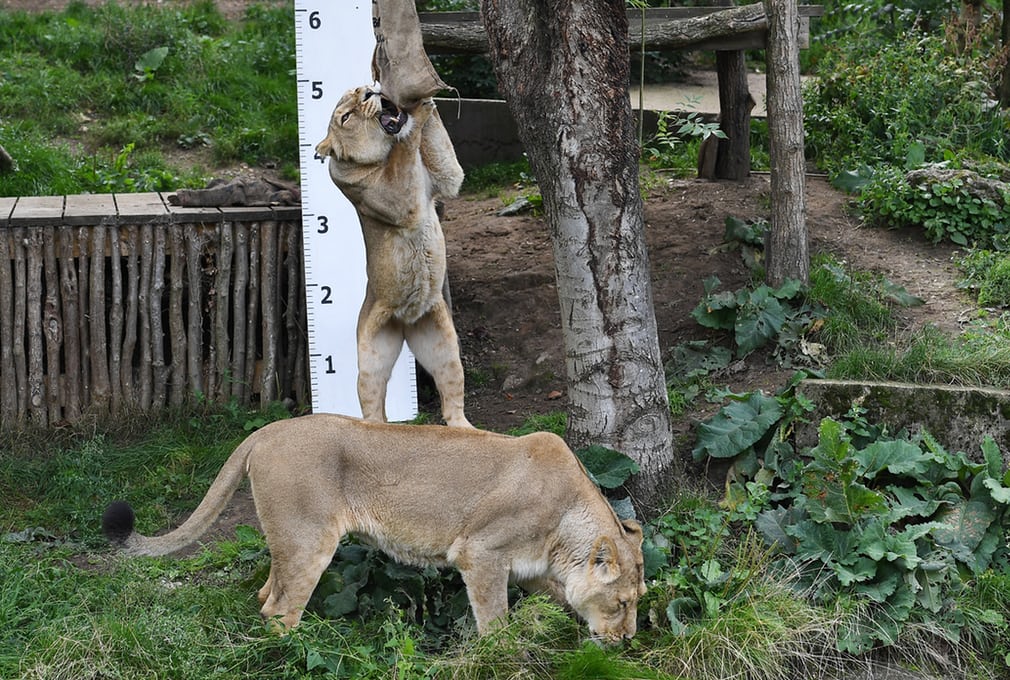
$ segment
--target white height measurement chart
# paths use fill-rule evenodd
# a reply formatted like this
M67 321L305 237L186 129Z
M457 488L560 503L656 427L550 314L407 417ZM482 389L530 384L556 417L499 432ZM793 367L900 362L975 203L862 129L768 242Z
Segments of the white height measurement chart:
M314 412L338 413L361 417L357 394L356 321L365 292L366 277L364 244L356 211L330 179L327 162L315 154L315 145L326 136L330 116L341 95L348 89L371 83L371 59L375 44L370 0L295 0L298 103L303 236L312 406ZM418 414L414 359L405 346L388 385L386 411L390 421L410 420Z

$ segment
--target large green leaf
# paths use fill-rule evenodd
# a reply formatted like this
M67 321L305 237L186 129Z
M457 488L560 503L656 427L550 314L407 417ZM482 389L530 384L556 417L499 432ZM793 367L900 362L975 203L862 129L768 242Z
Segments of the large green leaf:
M963 563L973 567L978 563L975 552L982 542L990 527L997 517L995 510L989 504L976 500L970 500L953 506L931 530L936 543L950 550L954 557Z
M639 471L639 466L634 460L622 453L599 445L594 445L576 452L577 457L582 461L590 476L596 484L605 489L612 489L618 487Z
M789 507L781 506L764 510L756 517L755 526L766 542L785 554L795 554L798 544L796 539L789 533L789 529L807 518L806 512L800 507L794 505Z
M892 495L895 500L889 516L890 521L898 521L910 517L931 518L944 502L933 497L927 498L922 497L920 488L909 488L891 485L886 488L887 492Z
M786 320L786 310L767 286L762 286L749 293L747 304L741 306L737 311L734 329L739 356L743 356L763 346L778 335Z
M932 460L932 456L921 450L919 446L905 440L879 441L871 443L863 449L853 453L853 457L858 461L864 475L871 479L884 470L893 475L917 477L924 473Z
M751 393L743 400L736 400L731 402L707 422L700 424L697 429L698 436L693 455L696 460L701 460L706 456L717 458L729 458L738 455L760 440L778 421L782 415L781 407L775 398L769 397L759 391Z

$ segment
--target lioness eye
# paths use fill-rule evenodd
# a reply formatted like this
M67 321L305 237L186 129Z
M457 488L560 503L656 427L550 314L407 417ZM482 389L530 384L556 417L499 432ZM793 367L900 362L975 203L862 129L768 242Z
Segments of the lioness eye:
M342 115L340 121L341 125L343 125L348 120L351 115L352 112L348 111Z

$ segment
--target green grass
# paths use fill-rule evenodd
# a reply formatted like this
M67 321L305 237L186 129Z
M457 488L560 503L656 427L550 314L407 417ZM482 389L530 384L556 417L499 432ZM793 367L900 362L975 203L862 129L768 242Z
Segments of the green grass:
M107 4L92 8L74 1L63 12L2 12L0 20L0 139L18 163L18 172L0 177L0 195L41 195L95 191L135 191L202 185L201 167L168 168L160 154L207 145L206 161L216 163L274 163L292 173L298 156L293 7L250 5L243 22L226 22L213 2L203 1L176 8ZM114 166L116 157L129 147L136 151L119 167ZM163 60L151 60L145 55L157 48L168 48Z

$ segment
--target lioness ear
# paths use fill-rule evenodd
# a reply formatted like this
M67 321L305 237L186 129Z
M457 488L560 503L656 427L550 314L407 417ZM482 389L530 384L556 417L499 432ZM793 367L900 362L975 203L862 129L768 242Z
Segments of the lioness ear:
M621 523L627 535L637 542L640 546L643 540L643 532L640 524L636 521L632 519L624 519Z
M332 150L332 146L329 135L318 144L315 149L316 152L320 157L325 158L329 156Z
M595 541L590 558L590 571L602 583L610 583L616 580L621 575L621 569L619 564L616 543L608 536L601 536Z

